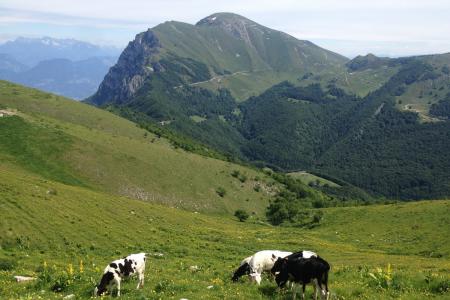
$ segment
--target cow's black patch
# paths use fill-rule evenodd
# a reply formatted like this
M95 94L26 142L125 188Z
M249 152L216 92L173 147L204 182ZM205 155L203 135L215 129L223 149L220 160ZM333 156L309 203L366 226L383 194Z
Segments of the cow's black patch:
M111 263L109 266L115 269L117 269L117 264L115 263Z
M123 276L128 276L133 273L134 273L132 266L132 260L125 259L124 262L124 264L119 263L119 267L120 271Z
M100 296L107 291L107 286L109 286L111 282L114 278L114 274L113 273L108 271L109 272L104 273L98 286L97 287L97 296Z

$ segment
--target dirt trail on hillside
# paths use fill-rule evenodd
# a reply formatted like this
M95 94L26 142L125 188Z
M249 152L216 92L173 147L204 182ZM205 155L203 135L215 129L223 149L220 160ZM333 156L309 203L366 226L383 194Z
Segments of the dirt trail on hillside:
M234 76L240 74L245 75L251 73L248 71L239 71L229 74L215 76L207 80L203 81L196 82L188 84L186 85L191 86L193 86L198 85L204 83L210 82L216 80L217 80L228 77ZM179 86L175 86L174 89L180 88L184 85L177 85Z

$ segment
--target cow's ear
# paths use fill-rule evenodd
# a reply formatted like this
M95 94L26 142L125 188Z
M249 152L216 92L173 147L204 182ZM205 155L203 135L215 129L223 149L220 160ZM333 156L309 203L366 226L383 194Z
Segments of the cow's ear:
M278 260L277 259L277 256L276 255L272 253L272 255L271 259L274 261Z

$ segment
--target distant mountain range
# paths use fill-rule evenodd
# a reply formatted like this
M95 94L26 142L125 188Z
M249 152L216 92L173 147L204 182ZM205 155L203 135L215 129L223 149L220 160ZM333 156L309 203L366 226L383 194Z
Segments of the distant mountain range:
M0 69L1 75L6 74L17 73L22 72L28 69L29 67L20 62L14 58L15 57L9 54L1 53L0 54Z
M56 39L48 37L42 38L18 38L0 45L0 79L4 79L79 100L92 95L111 66L115 63L120 52L119 48L99 46L84 42L71 39Z
M85 42L72 39L60 39L48 37L38 38L28 38L20 37L12 41L9 41L0 45L0 53L10 55L23 64L29 67L33 67L43 60L49 60L57 58L62 58L74 61L84 60L93 57L117 57L120 53L121 49L109 46L100 46Z

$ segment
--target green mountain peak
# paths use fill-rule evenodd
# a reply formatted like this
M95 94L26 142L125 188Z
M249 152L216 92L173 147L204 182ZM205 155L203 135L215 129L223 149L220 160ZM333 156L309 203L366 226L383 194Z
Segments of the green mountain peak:
M241 22L252 24L258 24L253 21L240 15L234 13L226 12L218 12L220 13L215 13L202 19L196 23L196 26L215 25L229 23L227 24L239 23L243 23Z

